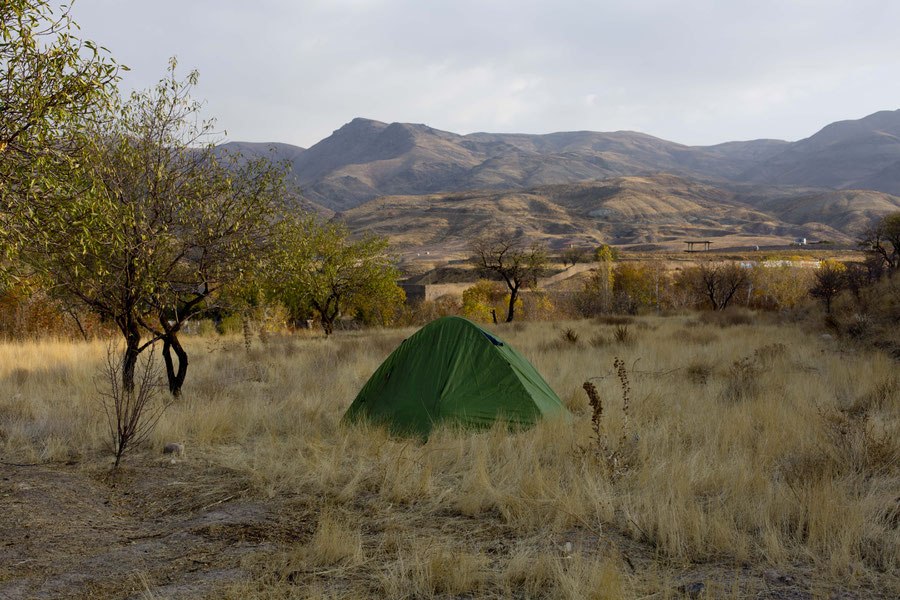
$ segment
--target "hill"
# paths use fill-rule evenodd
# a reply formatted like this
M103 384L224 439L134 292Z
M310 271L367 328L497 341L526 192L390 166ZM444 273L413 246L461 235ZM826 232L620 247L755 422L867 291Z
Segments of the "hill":
M456 251L462 251L470 240L498 230L512 230L557 248L569 243L590 246L602 243L621 245L651 244L681 249L686 239L718 239L717 244L747 245L789 243L795 236L849 243L875 217L900 209L900 198L876 192L808 190L794 196L784 195L783 188L770 200L760 201L758 187L741 192L728 190L667 174L618 178L597 182L544 186L511 191L481 191L450 194L381 197L336 215L353 229L387 235L400 247Z
M286 162L289 166L292 180L286 204L292 209L298 209L304 212L310 212L318 214L324 218L330 218L335 214L333 210L315 202L301 193L297 184L293 163L307 150L304 148L285 143L269 142L260 143L235 141L219 145L214 149L218 156L238 155L244 159L254 159L264 157L276 162Z
M862 119L842 121L830 124L811 137L793 143L739 175L736 179L768 183L813 185L837 189L870 189L900 195L900 110L877 112Z
M361 118L354 119L308 149L282 144L255 144L232 142L223 147L238 149L251 156L270 151L273 158L291 161L293 174L306 199L329 210L347 210L382 195L416 195L473 190L508 190L666 172L723 187L728 183L743 182L836 189L868 189L900 195L900 110L879 112L859 120L833 123L809 138L795 142L768 139L730 142L709 146L688 146L630 130L604 133L587 131L564 132L541 135L484 133L460 134L438 130L423 124L387 123Z

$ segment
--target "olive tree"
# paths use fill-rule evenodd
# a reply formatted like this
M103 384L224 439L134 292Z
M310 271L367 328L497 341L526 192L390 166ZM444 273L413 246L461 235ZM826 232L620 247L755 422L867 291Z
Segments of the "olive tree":
M137 356L157 340L162 340L170 391L177 396L186 375L187 355L178 340L178 331L187 319L208 308L208 301L216 292L251 271L264 246L276 202L282 191L283 171L264 160L224 164L214 155L212 123L199 118L200 105L189 96L198 75L193 71L186 80L176 79L174 59L168 76L150 91L136 94L116 107L115 114L90 128L82 153L83 175L89 188L65 206L60 215L29 232L34 235L24 254L29 263L51 281L56 294L73 298L115 323L126 340L122 375L124 389L132 390ZM172 351L179 362L175 367Z
M538 243L529 244L521 237L513 234L505 233L479 239L472 246L474 254L471 260L477 268L487 275L498 277L505 283L509 291L509 298L506 322L514 320L516 301L521 288L536 286L538 277L543 273L547 263L547 252L545 247Z
M401 303L405 295L397 285L399 273L396 267L396 258L389 250L387 238L371 235L352 241L346 226L337 222L323 222L313 216L287 216L279 225L277 243L271 253L267 279L270 292L287 306L296 320L308 308L319 318L326 336L333 333L336 320L345 312L355 307L376 303L384 306Z
M77 26L70 16L70 8L55 9L47 0L4 0L0 5L0 242L8 255L13 253L25 238L22 223L46 218L72 195L79 178L72 176L80 140L79 123L95 118L105 107L120 68L100 46L76 37Z

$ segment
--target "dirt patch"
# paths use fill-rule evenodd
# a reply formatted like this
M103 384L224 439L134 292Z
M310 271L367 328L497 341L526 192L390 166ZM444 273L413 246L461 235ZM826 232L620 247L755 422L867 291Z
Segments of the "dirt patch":
M247 501L217 478L215 469L159 462L125 471L115 479L109 479L104 472L61 466L5 467L0 483L0 539L0 597L12 599L39 598L124 597L152 588L160 590L163 597L196 597L206 595L212 588L242 576L240 558L300 532L287 530L271 517L271 511L264 503Z

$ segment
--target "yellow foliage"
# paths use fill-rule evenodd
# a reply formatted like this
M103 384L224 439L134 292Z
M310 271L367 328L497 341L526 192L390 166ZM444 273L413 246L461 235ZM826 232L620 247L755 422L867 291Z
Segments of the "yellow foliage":
M481 280L463 292L462 316L475 321L488 322L493 321L492 310L497 312L499 320L500 315L504 315L509 303L509 293L504 294L504 286L498 282L486 280ZM517 298L516 305L517 310L521 308L521 300Z
M813 273L811 269L804 269L792 266L777 266L773 267L757 267L752 270L752 296L755 302L774 308L780 308L791 307L807 296Z

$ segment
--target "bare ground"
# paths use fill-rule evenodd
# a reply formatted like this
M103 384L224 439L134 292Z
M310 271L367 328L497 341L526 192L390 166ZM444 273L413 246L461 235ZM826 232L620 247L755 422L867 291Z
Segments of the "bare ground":
M385 504L376 498L361 497L341 509L361 527L364 547L375 549L363 564L328 569L273 567L272 558L310 541L324 500L313 491L268 499L252 498L241 477L198 458L170 460L143 453L132 457L116 476L110 476L106 462L42 465L0 464L0 598L11 600L41 598L219 598L238 582L256 581L255 590L277 581L280 587L296 584L298 595L312 585L338 597L385 597L383 586L377 581L379 555L383 555L386 538L399 527L440 544L452 540L497 562L523 543L563 561L581 554L607 556L640 583L632 588L646 597L740 597L788 600L814 598L893 598L898 589L896 575L887 573L879 580L842 585L799 564L782 573L756 565L732 563L672 564L641 540L623 535L610 526L602 531L584 527L551 536L525 535L504 523L499 513L469 517L449 510L444 514L423 514L411 506ZM437 592L436 597L474 597Z

